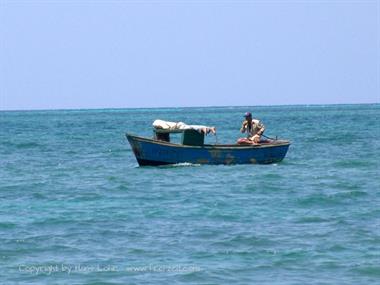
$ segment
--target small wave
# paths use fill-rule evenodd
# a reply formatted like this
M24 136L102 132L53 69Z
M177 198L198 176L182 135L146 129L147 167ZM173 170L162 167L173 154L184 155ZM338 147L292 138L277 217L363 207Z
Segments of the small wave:
M1 222L0 225L0 229L8 229L15 228L16 226L15 224L7 222Z
M333 195L315 194L309 196L297 199L298 204L299 204L302 206L321 205L337 205L341 203L340 199Z
M121 183L115 188L112 189L117 190L125 191L130 189L129 185L124 183Z
M117 181L118 179L118 177L114 176L108 176L107 179L109 181Z
M380 277L380 271L378 266L365 266L361 267L353 269L353 271L362 275L367 276L376 277Z
M319 217L313 216L309 216L311 217L303 217L297 220L296 223L317 223L330 222L328 221L330 220Z
M120 153L132 152L132 149L130 148L122 148L118 149L109 149L105 152Z
M16 145L17 148L22 149L41 147L43 145L33 142L29 142L31 143L21 143Z
M330 194L316 194L305 197L298 199L298 203L305 206L314 205L324 204L325 205L332 205L336 204L337 205L346 202L345 200L349 200L355 198L367 196L368 194L367 192L356 190L352 190L350 191L346 191L338 192Z
M265 174L264 173L263 178L268 179L278 179L283 178L282 175L274 173L267 173L269 174Z
M332 188L334 189L351 190L350 192L363 192L358 189L361 189L361 185L357 182L356 183L349 181L340 181L340 182L332 184L331 185Z
M363 160L356 160L350 159L352 160L341 160L334 163L333 166L337 167L348 168L352 168L365 167L372 166L374 163L367 160L361 159Z
M348 198L361 197L367 196L369 194L366 192L357 190L353 190L351 191L347 191L334 194L335 197L342 199Z
M33 193L32 196L33 198L40 199L46 199L47 197L41 193Z
M271 245L274 243L269 239L267 239L255 236L250 235L252 236L247 235L247 236L242 235L239 235L226 239L222 241L218 241L213 243L213 246L220 247L224 247L239 246L243 245L252 247L253 246L262 246Z
M328 251L331 252L341 252L347 250L348 248L340 244L336 244L328 248Z
M35 226L40 227L53 225L56 226L71 225L76 222L75 219L70 219L64 218L57 217L53 218L48 218L41 220L32 222L32 225Z
M201 164L197 164L186 162L182 163L179 163L167 165L159 166L161 168L168 168L185 167L196 167L201 166Z
M43 145L35 142L27 142L15 143L8 141L1 144L4 145L8 147L15 147L17 149L24 149L40 147Z
M78 202L82 202L93 201L100 200L102 197L102 195L95 193L87 193L89 194L85 194L79 195L75 197L70 198L70 201Z

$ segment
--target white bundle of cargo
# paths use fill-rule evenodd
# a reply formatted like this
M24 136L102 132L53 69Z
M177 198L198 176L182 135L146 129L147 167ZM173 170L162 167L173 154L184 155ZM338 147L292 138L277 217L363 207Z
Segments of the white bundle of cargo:
M182 122L173 122L161 120L158 119L153 122L153 127L154 127L156 131L165 132L181 132L185 130L192 129L193 129L201 133L207 134L211 132L211 133L215 134L216 132L216 128L214 127L210 127L202 125L188 125Z

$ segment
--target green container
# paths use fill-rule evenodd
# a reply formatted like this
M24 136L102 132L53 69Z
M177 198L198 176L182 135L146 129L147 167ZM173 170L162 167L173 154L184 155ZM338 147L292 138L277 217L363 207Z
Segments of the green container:
M184 145L199 146L203 146L204 144L204 134L192 129L190 129L184 131L182 137L182 144Z

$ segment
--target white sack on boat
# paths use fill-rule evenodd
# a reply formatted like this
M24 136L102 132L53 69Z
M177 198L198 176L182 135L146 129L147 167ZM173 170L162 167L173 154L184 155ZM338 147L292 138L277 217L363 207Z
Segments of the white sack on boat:
M215 128L202 125L188 125L182 122L173 122L161 120L158 119L153 122L153 127L157 129L159 129L171 131L178 131L183 130L192 129L196 130L201 133L203 132L207 134L211 131L211 132L215 133Z
M161 120L155 120L153 123L153 127L157 129L170 130L172 131L179 130L191 129L191 127L182 122L173 122Z

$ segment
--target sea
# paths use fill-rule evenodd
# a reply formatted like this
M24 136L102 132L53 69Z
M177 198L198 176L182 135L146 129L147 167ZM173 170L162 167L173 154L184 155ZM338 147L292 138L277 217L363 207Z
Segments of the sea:
M274 284L380 284L380 104L356 105L316 105L188 108L6 111L0 111L0 284ZM267 136L290 140L292 144L284 161L268 165L205 165L183 164L160 167L139 167L125 136L126 132L148 137L152 137L152 122L157 119L213 126L217 127L217 136L207 136L208 143L233 143L242 135L239 131L244 115L248 110L265 124Z

